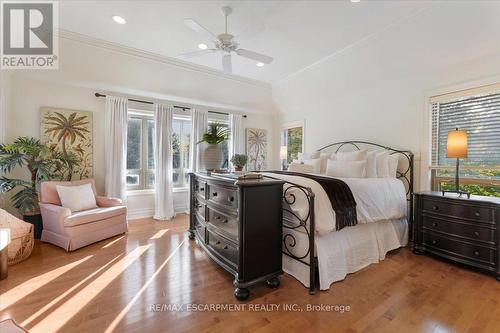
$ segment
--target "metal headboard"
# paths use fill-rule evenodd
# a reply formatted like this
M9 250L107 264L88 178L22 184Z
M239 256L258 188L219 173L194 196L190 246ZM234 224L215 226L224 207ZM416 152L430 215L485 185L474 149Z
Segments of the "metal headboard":
M413 223L413 202L414 180L414 155L411 151L398 149L376 143L358 140L346 141L329 144L316 150L320 152L332 149L335 153L340 151L344 147L350 147L360 151L363 146L374 147L380 148L387 151L391 155L398 154L402 156L404 161L406 164L401 167L401 161L398 162L397 178L402 180L405 185L407 198L409 205L408 210L409 222Z

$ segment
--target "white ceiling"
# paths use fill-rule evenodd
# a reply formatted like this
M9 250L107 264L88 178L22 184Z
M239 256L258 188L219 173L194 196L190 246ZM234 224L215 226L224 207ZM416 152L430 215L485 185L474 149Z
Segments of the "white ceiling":
M179 54L197 50L197 45L202 42L209 43L183 24L183 18L193 18L216 34L221 33L224 28L224 20L219 8L227 4L234 9L228 21L228 31L235 35L240 47L272 56L274 60L271 64L260 68L253 61L233 55L233 72L238 75L273 83L314 63L327 56L338 52L413 15L432 3L428 1L383 1L363 0L359 3L352 3L348 0L335 1L61 1L59 9L59 22L60 28L162 55L177 58ZM194 63L221 70L221 61L219 53L206 55L187 60ZM114 15L123 16L128 22L124 25L115 24L110 17ZM238 39L239 33L249 33L250 37Z

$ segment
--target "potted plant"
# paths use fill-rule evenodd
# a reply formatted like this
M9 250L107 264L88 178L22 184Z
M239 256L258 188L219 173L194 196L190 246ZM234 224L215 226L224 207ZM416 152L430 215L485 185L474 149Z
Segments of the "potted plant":
M242 171L246 164L248 159L248 156L243 154L236 154L232 156L231 161L231 162L234 166L236 171Z
M208 131L203 135L202 140L196 144L206 143L206 146L201 150L201 154L200 159L202 168L209 170L213 170L221 168L224 162L224 155L220 145L229 138L229 129L225 125L218 123L210 123L208 127Z
M38 201L38 186L41 181L47 180L55 178L62 179L67 169L71 169L78 161L77 157L72 154L59 152L55 147L48 147L40 142L38 139L26 137L19 137L10 144L0 144L0 172L2 175L0 178L0 195L18 188L21 189L11 197L13 205L23 216L24 220L34 224L35 238L40 238L42 227ZM17 166L28 169L30 177L29 180L5 177L9 173Z

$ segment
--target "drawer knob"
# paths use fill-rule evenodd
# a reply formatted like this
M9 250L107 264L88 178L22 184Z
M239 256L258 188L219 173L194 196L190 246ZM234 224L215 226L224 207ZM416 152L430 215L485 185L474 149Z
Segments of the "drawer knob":
M216 245L219 245L220 243L220 241L218 241L217 240Z
M479 212L475 212L474 216L475 215L477 217L481 216L480 215L480 213Z
M205 188L204 190L204 187L201 187L199 190L203 192L204 192Z
M437 243L436 239L435 241L434 239L431 243L433 244L431 245L436 245Z
M226 250L228 249L228 246L226 244L223 249Z
M213 192L212 195L213 197L217 197L218 193L217 192Z
M436 227L438 226L438 223L437 222L433 222L433 226Z
M479 256L480 252L479 254L479 251L474 251L474 255L477 256Z
M475 236L479 236L481 234L477 231L475 231L474 234Z
M433 205L433 210L439 210L439 206L435 205L434 207Z
M227 199L231 202L235 201L234 200L234 196L233 198L232 196Z
M225 219L221 222L225 223L228 223L228 219Z
M216 216L215 218L216 220L220 220L221 218L221 216Z

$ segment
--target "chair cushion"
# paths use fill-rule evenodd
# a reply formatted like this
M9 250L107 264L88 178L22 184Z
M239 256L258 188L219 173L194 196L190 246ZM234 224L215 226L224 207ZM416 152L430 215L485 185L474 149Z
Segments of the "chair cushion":
M127 213L126 206L115 206L113 207L105 207L92 209L84 211L77 212L69 216L64 219L64 223L65 227L72 227L84 224L96 222Z

